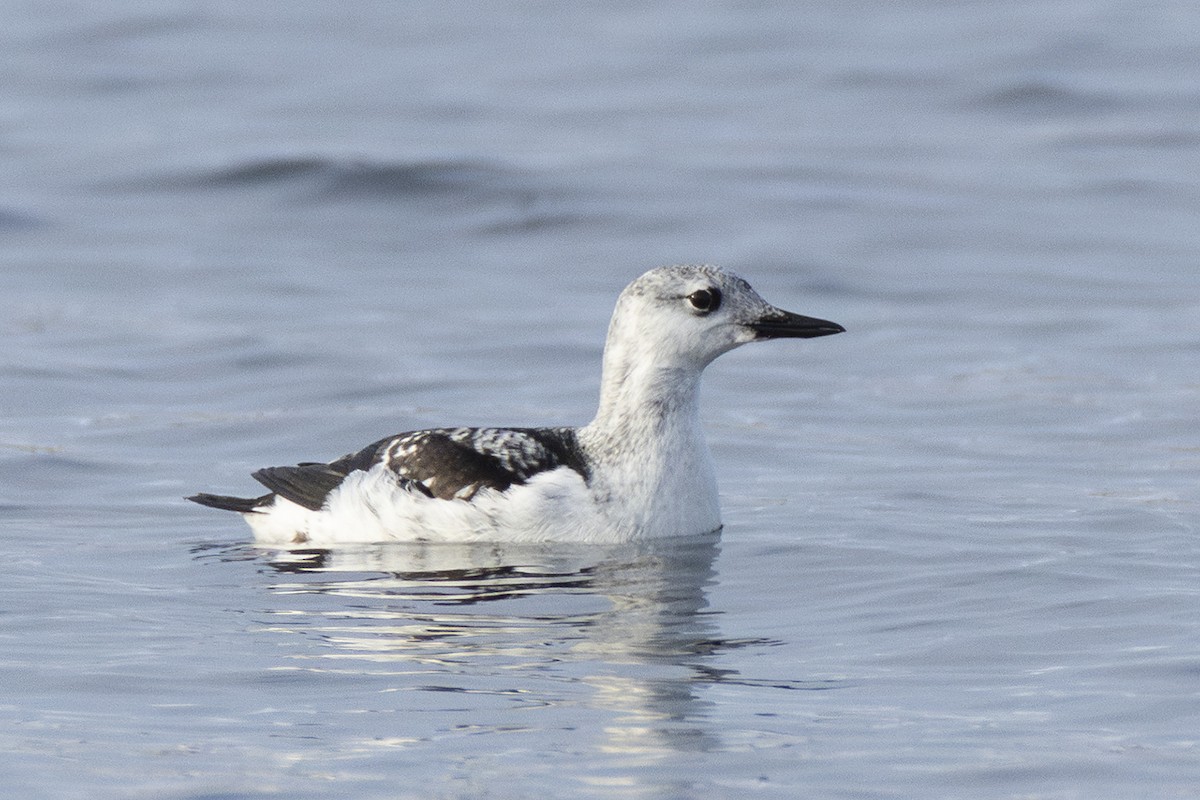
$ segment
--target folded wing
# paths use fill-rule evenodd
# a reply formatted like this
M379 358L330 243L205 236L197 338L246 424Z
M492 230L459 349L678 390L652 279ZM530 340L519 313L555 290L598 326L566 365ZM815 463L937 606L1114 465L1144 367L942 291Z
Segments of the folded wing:
M525 482L536 473L560 467L575 469L586 482L589 475L572 428L534 429L458 428L426 430L400 434L377 442L358 452L327 463L306 462L293 466L264 468L252 476L275 494L312 510L319 510L333 491L353 472L371 470L381 466L394 472L400 488L432 498L470 500L482 489L502 491ZM264 504L261 497L233 510L254 510Z

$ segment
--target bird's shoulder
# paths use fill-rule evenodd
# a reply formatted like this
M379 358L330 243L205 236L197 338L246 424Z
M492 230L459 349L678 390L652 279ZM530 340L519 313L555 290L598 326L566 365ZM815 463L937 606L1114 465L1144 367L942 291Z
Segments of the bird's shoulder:
M469 498L483 487L502 491L515 484L522 484L537 473L563 466L577 470L586 478L586 469L573 428L454 428L417 431L398 435L376 444L379 459L401 478L420 482L437 498Z

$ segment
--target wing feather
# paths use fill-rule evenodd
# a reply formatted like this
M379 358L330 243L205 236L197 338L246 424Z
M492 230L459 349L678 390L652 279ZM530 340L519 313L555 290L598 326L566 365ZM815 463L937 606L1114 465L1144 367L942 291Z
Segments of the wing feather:
M482 489L501 491L523 483L539 472L563 466L574 468L587 480L588 474L573 428L546 429L456 428L409 432L381 440L357 452L328 463L303 462L294 466L270 467L256 471L252 476L274 493L311 510L320 510L330 494L353 472L370 470L381 463L394 472L401 487L433 498L470 500Z

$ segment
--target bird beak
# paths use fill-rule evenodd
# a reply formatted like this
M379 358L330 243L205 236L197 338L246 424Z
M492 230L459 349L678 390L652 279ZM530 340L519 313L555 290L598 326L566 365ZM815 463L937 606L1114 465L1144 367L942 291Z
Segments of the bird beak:
M754 332L758 340L781 338L813 338L845 332L845 327L833 322L792 313L777 308L747 325Z

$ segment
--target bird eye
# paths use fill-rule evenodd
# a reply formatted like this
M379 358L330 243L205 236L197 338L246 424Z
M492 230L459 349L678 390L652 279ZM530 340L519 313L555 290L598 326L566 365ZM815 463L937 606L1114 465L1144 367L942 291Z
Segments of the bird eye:
M687 299L695 310L704 314L711 313L719 308L721 301L721 293L716 287L708 289L701 289L693 292L687 296Z

